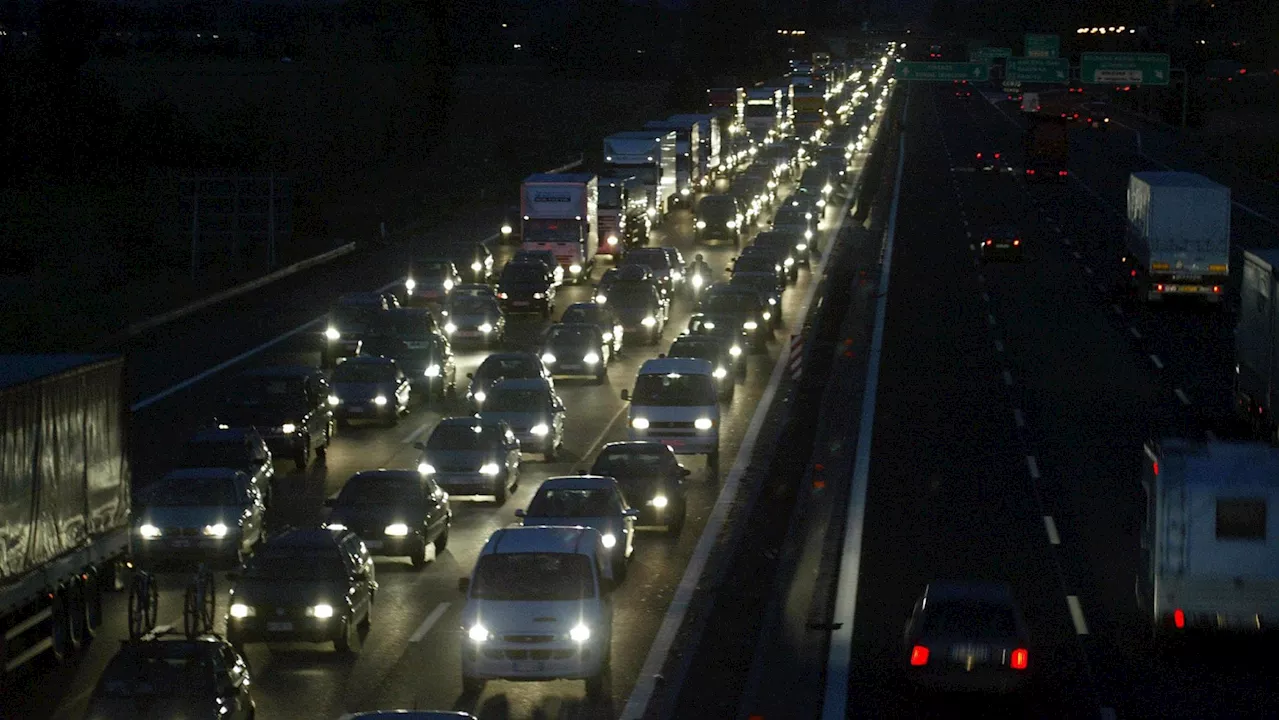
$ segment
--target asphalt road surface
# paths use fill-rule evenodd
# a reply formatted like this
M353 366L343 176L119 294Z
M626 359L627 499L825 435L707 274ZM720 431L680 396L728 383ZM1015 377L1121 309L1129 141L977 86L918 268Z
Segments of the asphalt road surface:
M557 383L568 409L565 458L550 464L526 454L519 489L504 506L456 497L449 549L419 573L404 560L378 559L379 590L373 625L355 657L343 657L327 646L303 644L249 645L259 718L334 718L348 711L403 707L468 709L483 718L614 717L627 698L719 490L718 482L707 480L700 456L682 460L692 471L686 528L677 539L643 532L626 581L616 595L612 700L598 706L586 704L582 682L520 683L490 682L481 697L462 697L459 664L461 594L456 589L458 577L469 575L479 550L493 530L516 523L513 510L525 506L542 479L587 467L602 443L626 439L625 409L618 390L629 388L640 363L664 350L686 324L692 303L677 298L663 342L656 346L629 345L610 368L605 386ZM142 404L133 417L135 479L140 486L169 468L184 438L213 413L224 380L239 369L265 363L319 361L321 325L310 325L340 291L385 287L400 277L409 253L427 254L445 238L476 239L486 236L487 218L468 226L463 222L421 237L412 247L361 256L278 284L173 323L133 342L129 348L133 402ZM382 467L415 467L418 455L411 442L424 438L441 417L462 412L458 407L418 407L391 429L356 426L340 431L326 460L298 473L288 461L277 464L278 482L271 523L313 524L323 520L322 501L359 470ZM105 625L78 664L33 675L5 701L5 717L80 718L99 675L127 631L124 593L109 596ZM722 450L732 463L781 348L776 339L764 354L751 355L747 377L723 415ZM674 245L692 259L692 213L680 210L669 217L650 243ZM161 575L160 624L181 623L181 591L188 578L180 574ZM508 327L509 346L531 345L544 325L540 320L513 319ZM804 269L783 300L785 325L794 321L811 278ZM459 382L482 361L488 352L457 349ZM558 310L589 298L590 287L565 286L557 297ZM729 264L731 247L700 248L716 273ZM226 579L218 579L219 618L226 612ZM204 371L247 353L248 357L204 378ZM165 390L196 376L202 379L157 399Z
M1000 149L1016 168L1021 166L1018 119L978 95L964 100L923 84L912 93L908 111L906 153L873 439L849 695L849 717L987 716L1164 718L1276 717L1276 637L1218 640L1170 650L1155 648L1133 598L1142 510L1140 482L1141 441L1157 434L1228 435L1232 314L1191 308L1139 309L1120 303L1110 290L1121 239L1127 173L1156 168L1113 135L1073 134L1070 183L1029 188L1016 173L978 174L969 170L972 154ZM902 684L902 631L913 602L929 581L954 578L1004 581L1011 585L1031 628L1030 694L1011 702L922 696ZM1021 263L979 264L974 247L992 225L1012 225L1022 232L1028 255ZM1238 211L1233 217L1234 242L1245 247L1275 240L1265 221Z

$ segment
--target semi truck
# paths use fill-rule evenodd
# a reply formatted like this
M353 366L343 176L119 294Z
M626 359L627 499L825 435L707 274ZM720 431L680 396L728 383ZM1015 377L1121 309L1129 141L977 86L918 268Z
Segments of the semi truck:
M812 90L801 90L796 88L793 100L795 132L798 137L803 141L819 140L827 118L826 113L826 100L823 93Z
M127 414L123 357L108 355L0 355L0 449L4 471L0 479L0 645L0 680L40 657L67 660L88 644L103 621L104 593L123 587L119 577L130 551L131 476L126 441Z
M1229 188L1196 174L1183 172L1137 172L1130 175L1127 197L1127 223L1124 252L1121 264L1128 290L1141 302L1155 302L1176 297L1196 298L1213 303L1221 302L1229 271L1231 198Z
M648 204L646 188L634 177L621 178L605 177L598 180L597 220L600 242L599 254L608 254L615 257L621 257L630 247L646 244L651 225L647 212Z
M605 175L612 177L634 177L644 184L647 190L649 204L647 212L652 222L669 209L670 198L676 193L676 133L672 131L626 131L611 135L603 139Z
M757 87L745 90L744 125L749 136L755 143L763 143L771 139L780 130L783 106L781 88Z
M665 132L670 131L676 134L676 193L672 198L672 207L691 205L694 189L703 185L704 169L697 158L701 141L699 124L693 120L672 121L671 119L645 122L644 129Z
M1259 442L1200 441L1169 438L1144 443L1145 459L1141 483L1145 498L1145 516L1139 540L1139 561L1135 587L1138 604L1157 637L1197 630L1256 632L1276 628L1277 614L1277 476L1280 470L1275 447Z
M673 115L667 119L671 122L692 122L697 124L699 141L697 145L695 160L700 167L702 180L700 187L705 188L718 176L723 172L723 165L726 161L725 154L726 147L722 140L723 125L720 118L712 114L685 114Z
M538 173L525 178L521 186L522 250L551 250L564 270L564 276L574 282L581 282L589 278L599 246L597 218L597 176L587 173L572 173L556 174Z
M1024 164L1024 174L1027 182L1040 182L1065 181L1068 175L1067 164L1069 147L1068 138L1068 122L1065 118L1050 114L1040 113L1027 116L1027 127L1023 137Z
M1239 320L1235 331L1236 353L1234 392L1237 413L1247 424L1255 437L1275 439L1277 432L1276 411L1278 378L1280 373L1277 363L1277 329L1280 325L1277 315L1277 262L1280 257L1280 250L1273 248L1244 250L1242 267Z

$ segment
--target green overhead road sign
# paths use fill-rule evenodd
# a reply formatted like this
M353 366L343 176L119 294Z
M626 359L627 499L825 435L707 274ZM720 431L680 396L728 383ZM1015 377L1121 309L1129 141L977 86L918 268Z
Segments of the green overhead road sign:
M1170 75L1170 62L1168 54L1154 53L1105 53L1086 52L1081 55L1081 82L1092 84L1107 84L1122 83L1168 86Z
M1011 57L1013 53L1011 48L997 47L982 47L975 50L970 51L969 56L972 63L988 61L997 58L1006 58Z
M1069 79L1069 60L1065 58L1035 58L1013 57L1006 60L1005 73L1005 79L1009 81L1041 83L1051 83L1066 84Z
M1025 50L1024 55L1029 58L1058 58L1060 49L1060 37L1055 34L1029 34L1025 34Z
M942 81L963 80L978 81L987 79L989 74L989 66L985 63L937 62L902 62L895 75L906 80L925 80Z

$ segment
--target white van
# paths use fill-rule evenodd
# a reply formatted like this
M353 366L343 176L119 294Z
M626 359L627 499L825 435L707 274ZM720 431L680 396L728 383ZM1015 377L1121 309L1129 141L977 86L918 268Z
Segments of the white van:
M1041 105L1037 93L1028 92L1023 94L1020 108L1022 112L1035 113L1041 111Z
M463 694L479 695L488 679L534 680L585 679L588 698L594 702L608 697L611 672L612 592L616 582L599 531L584 527L535 526L502 528L494 532L483 547L471 577L459 580L459 589L468 596L462 615L464 637L461 652Z
M624 389L621 394L622 399L631 403L629 415L629 439L635 441L656 441L666 443L677 454L706 454L708 474L713 477L719 477L719 440L720 418L716 381L712 364L705 359L660 357L645 362L638 373L634 389L630 394Z

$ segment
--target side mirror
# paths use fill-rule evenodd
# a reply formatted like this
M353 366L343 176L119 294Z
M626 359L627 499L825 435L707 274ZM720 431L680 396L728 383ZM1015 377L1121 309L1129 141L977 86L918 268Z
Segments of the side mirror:
M623 514L625 517L634 518L638 517L640 515L640 511L634 508L630 508L625 510Z
M524 508L516 508L516 517L520 518L525 517L525 515Z
M337 498L333 497L328 497L323 500L323 506L329 508L334 508L337 504Z
M474 379L474 374L469 372L465 374L465 377L470 380Z
M622 389L620 392L620 398L625 402L630 402L630 392L626 389Z
M469 592L470 584L470 577L461 577L458 581L458 591L465 594Z
M416 449L425 451L426 447L425 443L421 441L417 441L413 443L413 447Z

